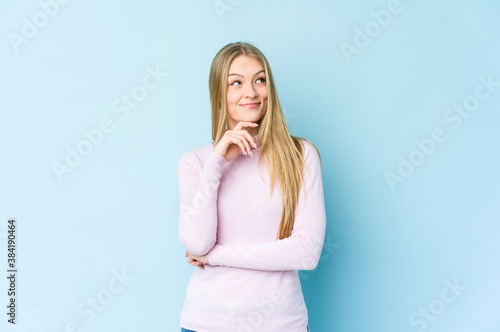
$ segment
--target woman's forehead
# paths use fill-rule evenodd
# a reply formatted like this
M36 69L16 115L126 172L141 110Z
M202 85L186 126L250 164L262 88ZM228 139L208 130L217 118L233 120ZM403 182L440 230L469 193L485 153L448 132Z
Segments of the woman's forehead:
M264 68L260 62L260 61L254 58L246 56L239 56L233 60L229 69L229 76L235 75L236 76L248 76L248 75L252 76L264 71Z

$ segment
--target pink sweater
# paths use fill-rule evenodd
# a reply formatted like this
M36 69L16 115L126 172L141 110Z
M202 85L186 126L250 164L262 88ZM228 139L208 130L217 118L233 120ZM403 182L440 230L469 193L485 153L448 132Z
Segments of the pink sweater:
M303 152L306 168L304 172L305 191L301 188L292 235L284 240L276 240L282 212L282 199L279 183L275 180L274 194L270 197L270 175L263 159L261 166L263 179L259 175L258 162L260 147L257 134L257 148L252 147L253 157L240 154L229 162L214 151L211 143L184 153L178 161L178 177L180 201L179 239L189 253L202 256L208 252L209 264L203 269L196 267L188 285L180 323L182 327L199 332L307 332L308 316L297 270L312 270L317 266L323 245L326 223L323 188L319 155L310 143L303 141Z

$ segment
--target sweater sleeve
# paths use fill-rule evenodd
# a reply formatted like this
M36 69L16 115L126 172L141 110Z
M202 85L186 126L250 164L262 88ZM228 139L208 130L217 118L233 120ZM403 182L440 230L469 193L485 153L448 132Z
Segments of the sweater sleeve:
M209 265L214 265L263 270L312 270L317 267L323 246L326 226L326 218L322 178L321 163L319 154L311 143L306 142L304 157L305 166L304 173L304 184L299 195L293 229L291 235L287 238L270 242L260 243L252 243L215 245L208 255Z
M177 168L178 172L179 197L180 201L179 220L179 239L189 253L201 256L210 251L216 243L217 223L217 198L221 175L222 167L227 161L224 157L212 151L206 159L201 169L195 165L197 156L192 152L188 151L180 157Z

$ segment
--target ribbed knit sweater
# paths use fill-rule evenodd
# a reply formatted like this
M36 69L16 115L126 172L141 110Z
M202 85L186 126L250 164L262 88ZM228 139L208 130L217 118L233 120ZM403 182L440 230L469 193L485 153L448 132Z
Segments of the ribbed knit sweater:
M271 198L270 185L270 175L263 158L259 172L258 161L260 149L257 133L257 148L252 147L253 156L241 154L229 161L213 151L214 145L210 144L185 152L178 161L178 179L180 204L179 219L179 239L189 253L201 256L207 253L209 262L203 269L196 267L190 279L181 315L180 326L199 332L307 332L308 315L297 270L315 270L319 260L325 235L326 220L320 158L314 146L303 140L304 173L304 184L301 188L291 236L281 240L276 240L282 213L282 197L279 183L276 179L274 190Z

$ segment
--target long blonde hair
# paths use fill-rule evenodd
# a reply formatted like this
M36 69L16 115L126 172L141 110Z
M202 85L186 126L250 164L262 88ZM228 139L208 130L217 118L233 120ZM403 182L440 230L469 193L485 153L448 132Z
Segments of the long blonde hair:
M290 135L279 101L270 66L266 58L258 48L248 43L237 42L228 44L219 51L214 58L210 69L209 84L210 97L212 112L212 136L214 147L220 140L226 131L227 117L227 105L226 101L227 83L230 65L235 58L241 55L249 56L258 60L264 68L266 77L268 97L267 109L263 117L258 121L259 127L259 145L260 149L259 162L259 171L262 158L264 158L270 174L270 194L272 198L276 176L280 185L283 201L282 217L276 239L283 239L290 236L294 225L295 214L301 187L303 183L303 171L304 167L303 150L300 140L305 140L312 144L311 142L303 138ZM313 145L318 152L317 148Z

